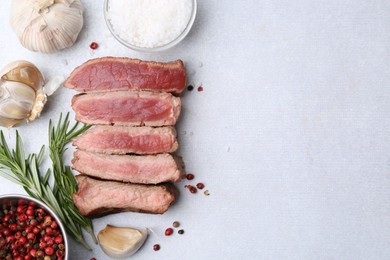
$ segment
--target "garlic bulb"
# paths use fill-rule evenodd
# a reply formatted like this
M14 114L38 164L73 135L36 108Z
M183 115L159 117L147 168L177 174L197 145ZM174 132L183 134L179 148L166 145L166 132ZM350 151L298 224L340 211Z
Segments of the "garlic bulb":
M131 228L125 227L118 227L107 225L105 229L101 230L98 234L99 243L102 249L108 256L115 257L127 257L132 255L139 250L139 249L144 243L146 239L148 234L147 230L139 230Z
M45 82L43 76L36 66L29 62L25 61L14 61L9 64L0 71L0 126L11 127L21 122L31 121L37 118L42 110L46 100L46 96L44 93L43 87Z
M45 52L54 52L72 46L83 26L83 8L80 0L13 0L12 2L10 23L19 40L24 47L32 51Z

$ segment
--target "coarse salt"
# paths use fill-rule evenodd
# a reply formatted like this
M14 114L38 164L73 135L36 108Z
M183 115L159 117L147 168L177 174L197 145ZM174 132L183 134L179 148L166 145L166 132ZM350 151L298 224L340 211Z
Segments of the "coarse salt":
M193 0L110 0L108 6L107 17L111 25L114 32L120 38L124 41L132 45L143 48L152 48L164 46L177 38L186 28L191 18L193 6Z

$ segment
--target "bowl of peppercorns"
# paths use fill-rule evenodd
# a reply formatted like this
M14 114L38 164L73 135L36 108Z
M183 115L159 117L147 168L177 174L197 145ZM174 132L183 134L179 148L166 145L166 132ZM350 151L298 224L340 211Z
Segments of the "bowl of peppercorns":
M68 244L64 226L60 220L50 208L38 200L22 195L4 195L0 197L0 260L12 260L37 259L48 260L61 260L68 259Z

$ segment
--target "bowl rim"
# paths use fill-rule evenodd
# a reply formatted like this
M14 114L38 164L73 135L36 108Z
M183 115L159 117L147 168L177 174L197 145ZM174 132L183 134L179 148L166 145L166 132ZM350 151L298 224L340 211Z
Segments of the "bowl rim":
M149 53L158 52L170 49L179 43L187 36L193 25L197 14L197 0L192 0L192 11L191 16L185 28L175 39L168 43L164 45L155 47L153 48L139 47L140 46L133 45L120 38L114 31L110 22L108 18L108 4L110 0L104 0L104 16L105 22L110 32L114 37L117 40L123 45L133 50L140 52L144 52Z
M63 236L65 248L65 258L63 259L68 260L69 258L69 243L67 238L67 234L64 225L60 219L54 212L51 208L44 203L36 199L26 195L22 194L3 194L5 195L0 195L0 206L1 204L1 200L6 199L24 199L30 201L31 201L42 207L47 211L49 212L52 217L56 220L60 227Z

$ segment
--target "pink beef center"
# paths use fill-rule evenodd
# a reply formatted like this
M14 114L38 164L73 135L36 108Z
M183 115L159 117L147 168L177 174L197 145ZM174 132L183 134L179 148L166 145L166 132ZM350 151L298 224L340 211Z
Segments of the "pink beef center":
M149 135L131 136L126 133L117 133L113 135L108 133L107 137L99 139L102 140L97 144L98 148L105 149L117 149L146 151L150 151L152 152L156 150L169 150L172 144L170 139L166 138L163 136L153 135Z
M164 120L170 117L172 110L172 105L165 100L149 98L137 98L139 97L123 98L119 97L118 99L96 99L86 100L80 103L78 107L78 110L80 114L92 120L115 121L123 122L154 121Z

